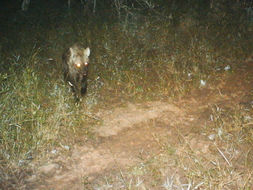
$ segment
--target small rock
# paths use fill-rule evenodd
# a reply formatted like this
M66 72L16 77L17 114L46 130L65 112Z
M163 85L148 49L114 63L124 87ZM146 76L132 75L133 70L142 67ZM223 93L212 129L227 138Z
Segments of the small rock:
M205 86L206 85L206 81L202 80L200 80L200 86Z
M216 136L215 134L212 134L207 137L211 140L214 140Z
M223 132L222 128L218 128L218 135L220 138L223 134Z
M69 150L70 150L70 147L66 145L62 147L64 147L64 149Z
M36 181L36 175L33 175L31 176L27 179L26 180L27 182L32 183Z
M230 65L228 65L223 69L226 71L230 70L231 69Z
M61 167L57 164L54 163L46 165L40 167L39 170L40 173L49 177L54 175L56 172L56 170L60 168Z
M57 152L57 150L52 150L51 152L52 154L56 154Z
M25 160L19 160L18 163L19 166L22 166L26 163Z

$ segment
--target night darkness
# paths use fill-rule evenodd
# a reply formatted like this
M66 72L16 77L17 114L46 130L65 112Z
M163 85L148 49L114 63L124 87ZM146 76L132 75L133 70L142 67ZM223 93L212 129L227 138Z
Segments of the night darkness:
M70 0L31 0L27 10L22 10L22 3L27 0L0 0L0 190L29 189L152 189L228 189L235 190L240 189L251 190L253 186L253 156L252 152L253 138L253 69L253 0L247 0Z

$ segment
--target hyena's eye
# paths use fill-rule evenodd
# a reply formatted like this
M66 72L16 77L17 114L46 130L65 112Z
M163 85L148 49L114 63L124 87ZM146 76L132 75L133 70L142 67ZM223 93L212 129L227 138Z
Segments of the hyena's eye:
M78 63L75 65L79 68L82 66L80 65L82 64Z

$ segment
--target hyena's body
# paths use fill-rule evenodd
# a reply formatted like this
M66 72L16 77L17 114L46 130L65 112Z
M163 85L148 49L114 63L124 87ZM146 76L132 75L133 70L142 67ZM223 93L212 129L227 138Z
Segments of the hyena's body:
M87 89L88 66L89 62L90 49L88 48L85 49L84 47L78 44L74 44L74 45L67 49L63 54L62 59L64 76L65 80L69 83L77 99L78 99L83 95L86 93Z

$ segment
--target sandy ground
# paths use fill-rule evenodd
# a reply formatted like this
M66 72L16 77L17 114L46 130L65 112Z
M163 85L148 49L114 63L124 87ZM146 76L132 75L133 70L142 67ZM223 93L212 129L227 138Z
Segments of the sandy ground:
M96 116L103 121L101 125L94 128L94 131L98 138L97 142L90 142L82 146L75 146L71 151L71 155L66 156L61 156L38 168L33 175L26 180L32 189L52 189L57 190L70 189L74 190L85 189L83 183L84 179L92 183L98 176L105 175L115 170L123 170L143 160L147 160L162 151L160 144L163 141L169 140L171 144L179 145L177 151L179 154L183 147L181 142L179 142L179 138L183 138L186 144L192 149L200 153L208 155L211 142L197 135L196 131L200 130L203 125L210 120L210 107L219 104L231 106L249 101L248 96L252 88L253 64L248 62L248 69L242 73L239 72L229 76L225 82L220 81L215 87L208 86L194 92L186 97L175 102L164 101L148 102L141 104L129 104L124 107L117 107L110 110L99 110Z

